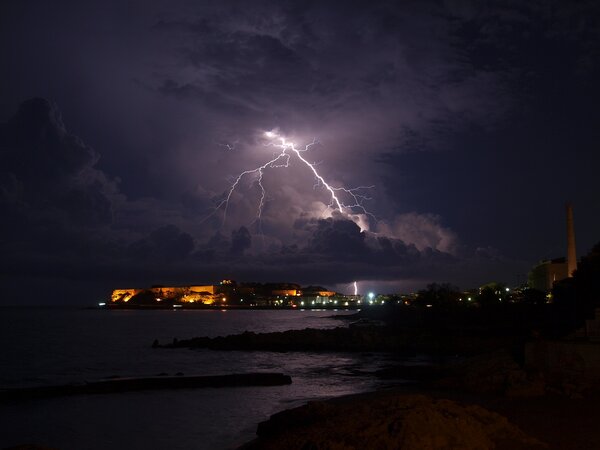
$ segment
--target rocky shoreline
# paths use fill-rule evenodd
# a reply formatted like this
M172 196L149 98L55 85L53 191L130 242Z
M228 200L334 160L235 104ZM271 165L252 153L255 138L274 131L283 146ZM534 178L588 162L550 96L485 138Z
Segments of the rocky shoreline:
M331 329L317 329L309 328L269 333L256 333L248 331L235 335L212 337L196 337L188 339L175 339L170 343L162 344L155 340L152 346L156 348L178 348L252 351L270 351L281 352L296 351L319 352L392 352L399 355L413 355L419 353L434 355L468 355L511 346L523 342L523 338L519 336L501 335L485 335L474 333L440 333L428 330L400 330L390 326L365 326L363 327L339 327Z
M470 321L468 325L426 323L418 327L388 321L381 326L371 317L359 325L326 329L308 329L271 333L245 333L221 337L200 337L178 340L162 345L156 340L152 347L166 349L175 348L291 352L384 352L402 357L417 354L431 355L437 363L423 366L406 365L400 361L374 373L378 378L411 382L392 389L316 402L273 415L269 420L258 425L257 438L243 446L242 450L299 449L323 450L371 448L386 449L448 449L452 448L483 449L497 448L502 449L597 449L600 444L599 413L597 405L600 400L600 346L573 338L543 339L528 327L507 323L488 329L481 321Z
M256 439L242 446L239 450L306 449L318 450L375 448L424 450L443 449L553 449L557 450L596 449L600 440L600 430L597 426L600 415L597 406L600 401L600 388L584 383L581 379L549 377L547 373L520 365L509 351L501 350L466 358L459 363L424 367L399 366L387 368L381 376L395 377L399 376L417 381L392 388L308 403L300 407L280 412L258 425Z

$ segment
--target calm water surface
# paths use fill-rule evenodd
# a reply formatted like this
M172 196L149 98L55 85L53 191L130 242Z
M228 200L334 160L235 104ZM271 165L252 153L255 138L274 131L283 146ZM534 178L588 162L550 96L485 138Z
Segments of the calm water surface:
M376 354L240 352L176 349L151 349L153 339L168 343L174 338L227 335L245 331L264 332L307 328L328 328L344 326L346 322L330 318L332 311L255 310L233 311L202 310L120 311L61 309L0 309L0 387L4 388L98 380L110 376L150 376L163 373L193 375L251 372L282 372L292 376L294 382L288 386L156 391L34 400L14 405L0 405L0 448L25 443L34 443L62 449L231 449L254 437L257 424L276 412L311 400L370 390L380 385L371 375L386 362L386 358ZM347 314L352 312L338 311L334 314Z

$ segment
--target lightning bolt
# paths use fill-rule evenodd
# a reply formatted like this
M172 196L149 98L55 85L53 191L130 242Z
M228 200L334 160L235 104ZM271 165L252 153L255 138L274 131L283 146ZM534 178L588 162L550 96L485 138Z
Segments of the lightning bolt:
M216 144L220 147L226 148L226 149L230 151L234 151L235 149L235 147L238 142L238 140L237 140L230 143L223 143L217 142Z
M355 281L353 282L354 288L354 295L357 296L358 294L358 289L357 282Z
M211 215L223 208L223 225L225 224L230 200L236 189L245 177L256 176L256 182L261 194L257 210L256 220L260 220L265 205L266 191L262 183L264 174L267 169L289 167L291 157L295 157L310 169L315 179L314 189L323 186L328 193L330 198L328 208L339 211L355 222L363 231L367 228L357 215L356 211L365 215L373 217L363 206L363 202L371 199L363 194L364 190L370 189L375 186L361 186L353 188L335 187L331 186L317 170L314 163L309 162L302 154L308 151L318 142L314 140L302 148L297 148L295 144L274 131L268 131L263 134L268 141L267 145L275 148L279 151L267 162L253 169L243 171L235 177L223 200L218 203ZM339 198L342 193L351 199L351 204L346 204Z

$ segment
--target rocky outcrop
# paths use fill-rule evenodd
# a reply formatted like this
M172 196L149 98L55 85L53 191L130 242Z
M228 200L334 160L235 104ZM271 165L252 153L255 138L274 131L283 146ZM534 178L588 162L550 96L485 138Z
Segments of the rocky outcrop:
M419 450L436 449L492 449L500 445L504 448L519 449L531 449L544 448L544 444L526 434L502 416L476 405L467 405L444 399L436 399L423 395L391 393L376 393L338 401L311 402L301 407L275 414L267 421L259 424L257 432L258 439L244 446L243 450L266 450L275 449L302 450L399 449Z

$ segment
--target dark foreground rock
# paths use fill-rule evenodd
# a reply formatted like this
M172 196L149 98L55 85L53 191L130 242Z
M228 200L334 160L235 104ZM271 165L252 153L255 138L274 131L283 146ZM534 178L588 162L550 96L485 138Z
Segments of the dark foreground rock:
M245 450L296 449L326 450L343 449L411 449L415 450L434 449L490 449L495 448L518 449L540 449L546 446L540 441L527 435L503 416L479 406L417 394L389 393L377 393L348 398L337 401L310 402L306 405L273 415L268 421L259 424L256 440L241 447Z
M51 397L90 394L106 394L132 391L166 389L183 389L215 387L260 386L273 386L291 384L291 377L280 373L245 373L243 374L234 374L210 376L189 376L134 378L115 379L79 384L12 389L0 391L0 401L2 402Z

